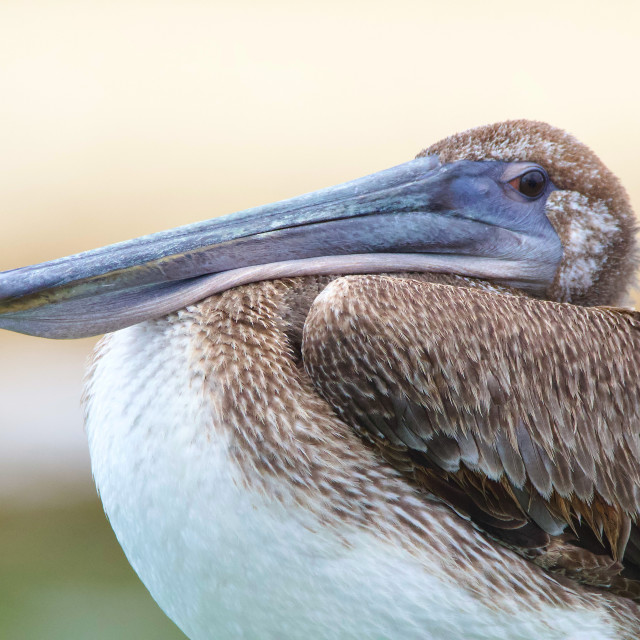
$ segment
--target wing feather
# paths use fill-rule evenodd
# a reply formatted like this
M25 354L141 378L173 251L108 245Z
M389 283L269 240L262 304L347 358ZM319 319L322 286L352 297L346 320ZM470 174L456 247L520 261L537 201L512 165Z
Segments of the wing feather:
M383 456L423 488L513 548L535 550L539 563L579 579L582 574L630 589L624 570L640 572L640 536L635 525L640 509L640 321L637 314L609 309L585 308L474 289L384 276L351 276L335 280L316 298L307 317L303 334L303 362L314 384L339 415L378 447ZM610 557L607 561L590 558L592 554Z

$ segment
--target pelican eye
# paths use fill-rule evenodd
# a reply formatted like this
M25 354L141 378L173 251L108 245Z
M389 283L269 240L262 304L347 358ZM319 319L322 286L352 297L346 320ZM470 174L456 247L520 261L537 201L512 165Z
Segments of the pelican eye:
M508 182L509 184L526 197L531 198L537 198L544 192L547 182L547 178L544 172L537 169L532 169Z

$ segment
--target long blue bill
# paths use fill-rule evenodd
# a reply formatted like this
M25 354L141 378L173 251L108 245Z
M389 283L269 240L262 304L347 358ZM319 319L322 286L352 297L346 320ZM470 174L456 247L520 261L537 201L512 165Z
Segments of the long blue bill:
M0 328L49 338L73 338L101 334L164 315L232 287L261 280L302 275L421 271L447 272L499 281L542 295L552 281L563 252L560 242L544 213L546 197L530 202L513 194L503 179L507 163L463 161L442 165L436 157L425 157L340 185L279 202L36 265L0 273Z

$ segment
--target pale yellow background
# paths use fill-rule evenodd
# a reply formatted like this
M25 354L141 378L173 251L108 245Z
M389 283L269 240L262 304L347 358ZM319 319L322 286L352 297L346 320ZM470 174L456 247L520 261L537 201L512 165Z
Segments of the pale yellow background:
M640 2L553 2L532 0L447 2L301 1L248 2L0 1L0 269L13 268L294 195L354 178L410 159L424 146L455 131L508 118L540 119L565 128L595 149L626 185L636 209L640 209L637 153L640 146ZM0 498L33 504L92 491L78 405L83 364L91 343L49 342L0 332Z

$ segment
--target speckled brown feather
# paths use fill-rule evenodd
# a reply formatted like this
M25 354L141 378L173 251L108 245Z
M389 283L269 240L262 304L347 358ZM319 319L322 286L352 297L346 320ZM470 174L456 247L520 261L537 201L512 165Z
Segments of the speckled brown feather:
M248 489L266 493L271 499L301 506L302 511L315 513L322 525L338 532L347 527L359 527L396 546L407 549L430 570L459 585L490 608L515 613L551 606L569 609L605 609L621 638L631 640L640 634L640 610L633 602L549 573L503 547L492 543L467 519L461 517L383 459L378 451L358 437L351 426L336 416L334 408L318 394L303 365L298 347L309 305L334 277L309 277L257 283L233 289L210 298L155 323L164 327L177 327L190 335L191 384L209 397L225 420L219 426L230 440L230 449ZM404 274L413 281L456 284L459 288L481 287L493 293L507 290L475 280L435 274ZM108 335L97 355L110 344Z
M305 365L318 390L346 421L374 442L388 461L492 535L549 569L554 568L572 578L640 596L640 586L621 577L622 558L629 574L638 575L638 565L624 554L630 530L640 510L640 406L637 399L640 368L640 317L633 313L573 306L430 283L376 276L351 276L336 281L314 302L305 326L303 349ZM576 551L574 543L611 556L607 561L596 560L585 550Z

